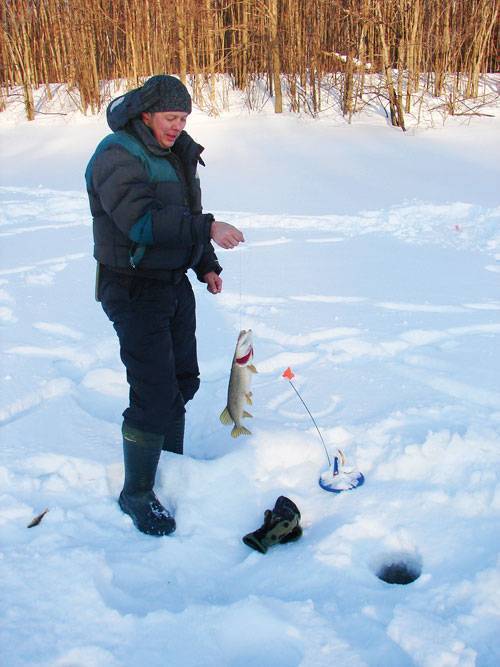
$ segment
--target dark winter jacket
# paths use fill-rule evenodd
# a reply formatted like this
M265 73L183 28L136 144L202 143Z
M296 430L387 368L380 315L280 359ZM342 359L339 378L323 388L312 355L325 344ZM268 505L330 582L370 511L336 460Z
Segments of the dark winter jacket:
M171 149L162 148L145 124L138 118L134 118L102 140L88 164L85 176L93 220L94 240L94 256L99 262L117 270L166 279L181 274L192 267L200 280L209 271L222 272L209 238L213 215L202 213L200 184L196 172L199 163L203 164L200 155L203 149L186 132L182 132ZM108 109L108 121L111 127L117 127L109 120L110 114Z

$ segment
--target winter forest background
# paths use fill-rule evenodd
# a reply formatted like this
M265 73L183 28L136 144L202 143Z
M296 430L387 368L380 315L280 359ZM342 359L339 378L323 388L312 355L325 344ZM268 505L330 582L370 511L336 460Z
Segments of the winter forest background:
M6 0L0 8L0 665L7 667L487 667L500 665L499 621L500 407L500 119L498 59L498 4L489 0L189 0L178 2L159 0ZM116 505L123 478L120 426L128 391L114 332L93 296L92 231L83 173L96 144L108 133L105 111L108 100L162 71L180 76L196 101L186 130L206 148L201 176L205 210L242 228L247 242L235 251L219 251L225 290L215 298L191 275L197 302L201 388L188 410L185 455L163 454L157 480L157 495L175 514L178 528L173 536L159 540L139 533ZM251 436L234 440L220 422L236 338L240 328L253 329L255 350ZM243 544L240 537L257 528L280 494L291 498L301 510L302 539L261 554ZM334 496L317 485L326 457L312 421L282 374L288 365L332 456L341 448L350 466L366 475L363 487ZM388 584L378 577L394 564L410 570L417 579L408 585ZM38 526L26 527L47 509Z
M1 6L0 82L4 87L0 101L0 109L6 105L5 95L11 86L22 86L27 118L34 119L33 87L63 82L83 112L99 110L109 97L109 82L125 79L131 87L139 84L141 78L159 72L177 72L183 82L189 81L196 104L213 113L228 106L227 88L244 91L249 108L260 108L267 97L273 97L276 113L286 109L316 114L336 104L347 118L375 101L389 111L392 124L405 128L405 114L419 115L424 91L437 98L434 107L448 114L475 113L491 98L491 91L480 84L480 75L498 69L498 4L489 0L307 0L184 0L180 2L121 0L66 0L10 0ZM224 78L221 95L216 81L223 74Z

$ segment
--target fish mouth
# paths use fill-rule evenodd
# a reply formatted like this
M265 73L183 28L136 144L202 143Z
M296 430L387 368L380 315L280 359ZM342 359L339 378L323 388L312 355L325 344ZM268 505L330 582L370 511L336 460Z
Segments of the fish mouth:
M251 329L247 330L241 330L239 334L237 344L238 348L243 347L252 346L253 333Z
M246 365L250 360L253 356L254 353L253 348L252 329L240 331L236 348L235 361L240 365Z
M253 355L253 348L251 345L247 353L247 354L244 355L240 357L237 357L235 360L237 364L243 366L245 365L252 359Z

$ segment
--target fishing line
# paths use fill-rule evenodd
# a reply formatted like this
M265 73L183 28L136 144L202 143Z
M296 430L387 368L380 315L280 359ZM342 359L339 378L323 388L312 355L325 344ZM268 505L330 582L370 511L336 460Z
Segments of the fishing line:
M295 392L307 411L317 431L323 445L328 461L330 467L331 465L331 460L325 443L319 428L313 416L308 407L302 398L300 394L290 379L289 381L290 385L291 385Z
M243 275L243 250L240 245L238 249L240 257L239 260L239 330L242 331L242 295L243 287L242 289Z

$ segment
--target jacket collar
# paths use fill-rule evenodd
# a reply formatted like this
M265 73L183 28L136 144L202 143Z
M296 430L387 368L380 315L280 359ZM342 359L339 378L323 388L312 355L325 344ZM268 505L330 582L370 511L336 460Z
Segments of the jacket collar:
M200 157L204 147L194 141L190 135L186 132L182 131L171 149L162 147L158 142L150 130L141 119L136 118L130 121L126 129L132 134L154 155L160 157L168 156L171 152L177 155L186 166L190 166L195 172L198 162L204 165L203 161Z
M164 157L171 152L171 148L163 148L158 142L149 128L145 125L141 119L137 118L130 121L129 125L131 134L138 138L153 155L160 157Z

